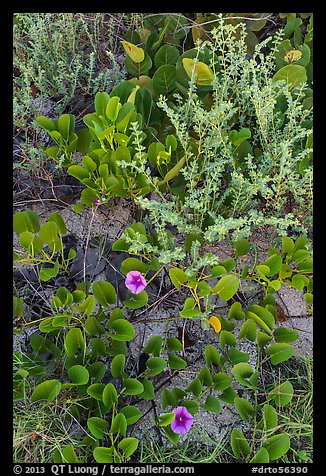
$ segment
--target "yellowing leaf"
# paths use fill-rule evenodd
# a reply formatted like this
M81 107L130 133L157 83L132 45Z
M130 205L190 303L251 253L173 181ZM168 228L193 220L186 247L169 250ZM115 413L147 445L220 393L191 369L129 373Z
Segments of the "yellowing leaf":
M194 70L196 76L195 83L199 85L205 86L210 85L213 79L213 72L209 66L204 63L199 61L197 65L193 58L184 58L182 61L185 70L190 79Z
M142 62L145 58L145 54L143 49L129 42L125 41L120 41L123 46L127 54L131 59L133 62L138 63Z
M302 52L298 50L290 50L285 54L284 59L286 62L291 64L293 61L297 61L301 59L302 55Z
M217 316L211 316L209 320L208 321L213 327L216 333L220 332L221 328L221 323Z
M138 85L136 85L135 88L133 88L127 100L127 102L131 102L133 105L135 101L135 97L137 92L140 88L140 86Z

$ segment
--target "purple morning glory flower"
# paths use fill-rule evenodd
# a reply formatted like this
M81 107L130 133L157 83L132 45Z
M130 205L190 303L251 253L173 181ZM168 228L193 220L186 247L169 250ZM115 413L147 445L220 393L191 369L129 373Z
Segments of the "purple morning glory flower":
M175 413L175 417L171 424L171 428L174 433L179 434L186 434L190 429L193 423L193 417L184 406L180 406L173 410L171 410Z
M134 294L138 294L145 289L145 288L147 284L145 279L139 271L131 271L127 273L125 283L126 287Z

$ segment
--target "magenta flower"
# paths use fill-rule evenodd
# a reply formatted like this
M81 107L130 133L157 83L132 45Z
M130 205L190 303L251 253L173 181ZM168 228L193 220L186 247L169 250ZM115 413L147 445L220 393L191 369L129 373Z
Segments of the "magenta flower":
M125 283L126 287L134 294L138 294L145 289L145 288L147 284L145 279L139 271L131 271L127 273Z
M171 410L175 413L175 417L171 424L171 428L174 433L179 434L183 434L187 433L190 429L193 423L193 417L184 406L180 406L173 410Z
M106 200L105 196L103 196L99 199L95 199L94 198L93 203L97 205L101 205L102 203L106 202Z

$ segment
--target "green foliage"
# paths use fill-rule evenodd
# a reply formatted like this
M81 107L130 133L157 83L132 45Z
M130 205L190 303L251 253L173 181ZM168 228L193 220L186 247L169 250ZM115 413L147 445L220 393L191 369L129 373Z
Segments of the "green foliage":
M74 114L61 114L56 120L40 116L35 120L56 143L45 152L85 186L76 209L108 203L113 197L130 198L150 215L143 222L132 223L112 246L112 251L129 253L120 266L121 276L133 271L141 271L148 284L163 271L182 300L175 319L196 319L215 340L206 345L203 353L204 365L182 388L172 386L175 373L187 377L188 360L184 341L170 336L152 336L142 348L143 364L138 370L128 359L128 347L136 334L130 311L148 306L147 290L123 299L122 308L117 305L117 292L111 283L100 280L72 291L60 286L52 297L50 312L38 324L38 332L30 338L31 354L14 354L14 400L48 405L55 401L69 406L69 416L87 427L88 435L77 452L70 443L52 455L55 462L79 462L92 458L101 463L125 463L137 450L138 440L130 435L130 427L143 418L137 403L153 399L160 385L156 386L167 374L170 386L161 390L162 414L156 417L157 430L175 445L181 437L171 429L175 408L184 405L195 419L199 409L219 414L223 404L233 405L238 415L247 425L231 431L230 444L236 460L253 463L268 463L287 455L292 441L279 422L279 410L291 403L295 391L289 379L281 379L265 388L264 371L266 365L276 366L289 360L294 352L292 345L299 337L298 332L281 326L274 294L283 286L289 286L304 294L308 312L312 302L312 258L310 242L303 234L294 239L286 235L287 228L305 232L309 219L303 221L298 210L310 202L312 138L308 88L312 27L307 29L308 41L300 43L301 18L288 16L285 31L258 43L259 34L270 14L204 14L197 14L191 37L197 45L184 52L181 46L186 40L188 20L179 13L145 17L142 29L126 31L122 45L127 54L126 69L135 77L118 85L110 92L96 92L93 111L82 118L87 128L76 132ZM68 231L60 214L52 214L42 226L36 212L28 210L14 214L14 232L18 234L20 249L15 250L14 265L38 265L40 279L46 282L64 272L69 275L69 266L77 254L72 249L66 258L62 237ZM271 224L280 234L262 262L248 252L256 251L255 244L246 239L255 228ZM233 254L222 261L206 245L225 237L229 239ZM257 291L258 301L244 304L240 294L247 286ZM14 296L14 316L24 318L24 299ZM177 240L167 228L169 223L184 236ZM227 309L226 314L217 314L220 299ZM289 214L283 214L290 198L293 206ZM248 345L256 351L256 359L248 350ZM76 161L77 149L84 156ZM143 198L152 191L157 196Z
M14 256L14 265L17 269L23 265L36 266L41 265L39 273L41 281L47 281L55 277L62 271L69 274L69 267L76 254L75 250L71 249L67 257L65 257L64 248L62 237L67 231L66 226L60 214L52 214L41 227L39 217L33 210L26 210L24 211L15 213L13 219L13 231L19 235L19 242L23 249L16 249Z

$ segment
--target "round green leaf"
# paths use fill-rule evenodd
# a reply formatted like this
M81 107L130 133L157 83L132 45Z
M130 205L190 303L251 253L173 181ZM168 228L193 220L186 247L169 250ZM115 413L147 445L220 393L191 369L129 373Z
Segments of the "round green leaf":
M263 443L263 447L268 450L270 460L276 460L280 458L282 456L289 450L290 446L290 439L288 435L286 434L278 434L280 435L275 435L269 438Z
M116 378L117 378L123 375L126 358L125 355L121 354L115 356L112 361L111 364L111 372L113 377Z
M69 443L62 451L62 462L65 463L80 463L80 462L76 454L72 445L70 444Z
M273 314L267 309L259 305L252 305L248 307L246 314L249 319L253 319L263 330L269 334L270 334L273 329L275 325L275 320Z
M38 116L35 120L39 126L40 125L43 128L48 131L52 131L56 129L55 125L53 121L44 116Z
M152 382L148 379L143 379L142 382L144 389L142 393L138 395L140 396L139 397L145 400L152 400L154 397L154 388Z
M190 414L194 416L198 411L199 407L198 408L198 404L196 400L183 400L183 402L181 404L186 407Z
M35 211L31 210L27 210L15 213L13 217L13 228L14 232L19 234L25 231L28 231L34 233L38 232L40 229L39 215Z
M289 237L286 236L282 237L282 253L285 253L289 255L292 255L294 248L294 243L292 239Z
M85 351L86 345L83 334L80 328L73 328L68 331L68 332L65 338L64 343L65 352L69 358L73 358L79 349L83 352Z
M230 332L226 330L223 329L220 333L220 346L222 349L223 350L225 349L226 345L235 346L237 344L235 336Z
M101 463L112 463L113 461L114 448L113 446L109 448L105 447L96 447L93 451L93 455L96 462Z
M292 386L291 382L287 381L285 381L280 385L274 388L268 395L269 399L273 399L277 405L278 407L282 407L288 404L291 400L293 396L294 392L293 386Z
M250 448L248 442L241 431L237 429L233 429L231 435L231 446L234 454L237 459L243 458L250 453Z
M173 432L171 428L172 427L168 425L168 426L163 427L166 437L168 438L171 443L175 444L179 441L180 437L180 435Z
M204 405L205 410L217 413L221 411L221 407L219 399L212 395L208 395Z
M267 355L271 356L271 361L273 365L276 365L282 362L287 360L293 355L294 351L293 347L290 345L286 343L276 343L278 344L273 344L268 347L265 351Z
M100 324L95 316L89 316L85 321L85 322L84 326L86 331L90 337L93 337L98 334L104 334L105 332L105 328Z
M92 291L98 302L98 303L104 307L109 307L110 304L115 304L116 302L116 292L112 284L106 281L97 281L93 284Z
M90 432L95 438L100 439L104 438L104 434L108 427L108 422L105 420L101 418L97 417L92 417L87 419L87 426Z
M118 447L119 449L123 450L124 454L124 457L127 459L134 453L138 446L138 440L135 438L131 437L123 439L119 442Z
M125 394L132 395L136 395L141 394L144 390L144 388L142 384L139 380L132 378L125 378L123 382L124 386L126 387Z
M273 276L280 270L282 263L282 258L279 254L275 254L271 256L260 265L268 266L269 270L269 272L265 273L265 276L269 277Z
M247 319L245 323L242 326L239 332L238 337L242 339L243 338L247 339L253 342L256 340L257 330L257 328L254 320L252 319Z
M272 78L274 82L281 80L285 81L290 87L290 90L307 81L307 76L305 67L298 65L292 64L285 66L280 69L276 72Z
M187 367L187 362L180 357L172 353L169 353L168 356L168 363L170 368L173 369L177 370L181 370Z
M227 301L232 298L235 293L237 292L239 285L239 280L236 276L230 275L226 275L221 278L217 284L212 290L212 294L214 294L218 293L219 296L222 300Z
M255 410L249 401L243 398L237 397L234 399L234 403L239 415L244 421L248 422L251 417L255 414Z
M202 384L199 378L197 377L191 381L186 390L188 391L186 392L191 392L196 397L198 397L202 390Z
M68 369L68 375L71 381L74 385L84 385L88 383L89 379L89 373L87 369L84 366L80 365L74 365ZM63 384L66 385L70 385L68 384Z
M159 416L159 421L158 425L164 427L171 424L175 418L175 413L173 412L169 412Z
M56 223L57 226L60 234L64 234L67 233L67 228L65 224L64 220L60 214L58 213L52 213L48 219L48 222L52 222Z
M204 356L206 364L209 368L212 365L219 365L221 360L220 355L217 349L217 348L210 344L208 344L205 348L204 352Z
M178 49L174 46L170 46L172 45L165 44L159 49L155 55L154 59L154 63L157 69L163 65L175 65L180 55Z
M40 230L39 235L40 238L49 245L49 246L53 251L53 246L54 246L58 239L58 227L56 223L54 222L48 222L44 224L43 225Z
M138 271L142 273L145 276L149 268L148 265L141 261L135 258L127 258L122 262L120 270L124 275L131 271Z
M218 372L220 373L215 374L212 379L214 383L214 389L218 391L223 391L231 386L232 382L232 378L228 375L224 373Z
M106 372L107 367L105 363L104 362L100 362L96 361L98 362L94 362L87 367L90 377L94 382L98 382L102 380Z
M250 245L249 241L243 238L244 239L240 239L235 242L234 245L236 252L237 256L242 256L247 254L250 250ZM238 135L239 135L241 131L240 131Z
M130 425L135 423L141 418L142 414L140 410L137 407L133 406L125 406L119 411L126 417L127 425Z
M154 357L158 357L160 353L163 341L162 337L157 335L158 336L152 336L148 341L145 347L144 352L149 354L153 354Z
M224 275L228 272L227 271L224 266L219 265L215 265L217 266L213 266L211 272L212 270L212 275L215 279L215 277L219 277Z
M93 398L97 400L102 401L102 396L105 385L106 384L100 383L94 383L87 388L87 394L91 396Z
M163 359L159 357L151 357L153 358L149 358L146 362L146 366L151 370L146 374L151 377L157 375L164 370L167 366L167 362Z
M245 316L244 312L242 311L242 307L240 302L234 302L230 307L228 315L229 319L243 320Z
M111 383L109 383L104 387L102 395L102 400L105 406L109 409L114 405L118 404L118 397L117 392L115 386Z
M278 424L278 415L276 411L271 405L267 404L266 403L263 407L263 412L262 427L264 431L268 431L274 429Z
M48 380L41 383L36 387L31 396L31 401L34 402L45 399L43 400L51 401L55 399L59 393L61 389L62 383L55 379L51 380Z
M254 372L252 368L249 364L244 362L240 362L240 363L235 365L232 369L231 372L234 376L242 385L247 386L252 386L250 382L247 380L251 377Z
M167 348L170 350L177 351L181 351L183 350L183 346L179 339L172 337L171 337L167 339Z
M131 294L131 296L129 300L124 300L123 302L124 306L128 308L129 309L138 309L145 306L148 302L148 296L145 290L144 290L137 294Z
M120 341L130 341L134 338L135 334L135 332L134 328L131 323L124 319L118 319L116 320L110 324L111 329L112 329L117 333L113 334L109 334L112 339Z
M29 250L29 249L35 238L35 234L31 232L27 231L25 231L20 234L19 239L20 244L26 249Z
M169 271L169 275L172 282L175 287L179 290L180 288L180 284L182 284L188 281L190 279L189 278L184 271L178 268L170 268Z
M160 94L164 95L168 94L175 89L176 85L176 67L173 65L167 64L169 65L163 65L159 67L156 71L153 76L153 88L156 94L160 95Z
M114 433L112 434L118 433L124 436L126 433L127 426L127 422L126 417L122 413L118 413L112 420L110 431L110 433Z
M269 463L269 454L266 448L261 448L254 456L250 461L250 463Z
M298 331L281 327L279 328L274 330L274 337L276 342L279 343L284 343L293 342L299 339L299 335Z

